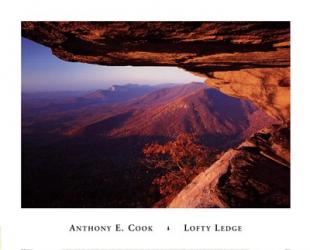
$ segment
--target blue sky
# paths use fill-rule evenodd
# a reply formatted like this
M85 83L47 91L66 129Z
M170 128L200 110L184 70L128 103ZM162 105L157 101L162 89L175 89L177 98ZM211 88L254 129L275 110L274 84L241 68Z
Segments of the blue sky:
M203 78L196 77L190 73L175 67L143 67L121 66L104 66L73 62L67 62L59 59L51 53L50 49L44 46L22 37L22 90L25 92L50 91L77 90L82 90L103 89L109 87L114 84L124 84L128 83L149 84L172 83L187 83L193 81L203 81Z

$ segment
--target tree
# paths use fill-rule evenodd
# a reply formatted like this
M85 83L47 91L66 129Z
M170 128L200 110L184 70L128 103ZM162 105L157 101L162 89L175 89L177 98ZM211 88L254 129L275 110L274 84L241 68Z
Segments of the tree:
M158 170L158 174L152 183L159 186L160 194L163 196L174 194L179 191L185 186L190 183L193 178L210 164L210 157L213 158L214 154L211 150L202 145L198 144L193 134L187 134L183 133L178 136L175 141L171 141L163 145L157 143L153 143L145 146L143 151L144 155L143 165L154 170Z

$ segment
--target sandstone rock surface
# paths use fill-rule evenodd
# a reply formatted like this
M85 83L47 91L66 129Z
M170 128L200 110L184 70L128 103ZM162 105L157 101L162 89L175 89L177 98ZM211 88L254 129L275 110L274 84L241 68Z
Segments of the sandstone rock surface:
M268 207L290 207L290 173L289 164L286 153L287 145L284 138L288 139L289 132L289 128L280 126L272 129L260 131L243 143L238 148L228 150L223 156L208 169L200 174L185 188L181 191L169 205L172 208L195 208L199 207L220 208L226 208L230 207L239 208ZM277 150L272 150L275 143L277 146Z

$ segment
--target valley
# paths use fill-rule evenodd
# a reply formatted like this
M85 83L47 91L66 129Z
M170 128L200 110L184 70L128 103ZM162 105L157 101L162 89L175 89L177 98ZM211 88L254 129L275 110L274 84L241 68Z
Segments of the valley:
M251 102L227 96L203 83L196 82L181 85L165 84L154 87L145 85L128 85L113 87L107 90L88 91L74 95L62 95L40 98L39 94L29 94L23 99L22 126L22 165L23 207L165 207L189 181L219 158L224 150L237 146L254 132L278 122L253 105ZM173 147L174 143L185 143L194 150L185 154L186 158L199 148L198 152L205 154L200 165L187 170L186 181L176 181L172 174L180 176L180 171L153 167L147 168L145 163L146 151L162 147L173 157L173 150L180 153L183 148ZM166 186L173 181L177 187ZM163 159L159 156L157 163Z

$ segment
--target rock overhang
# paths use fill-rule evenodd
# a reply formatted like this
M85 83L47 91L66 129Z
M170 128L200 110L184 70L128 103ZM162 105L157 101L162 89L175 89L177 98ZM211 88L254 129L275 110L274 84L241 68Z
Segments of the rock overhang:
M263 109L272 116L285 122L289 121L290 117L290 22L285 22L22 22L22 36L47 46L51 48L53 54L61 59L68 61L115 66L129 65L134 66L175 66L205 77L209 86L217 88L226 94L250 100Z

